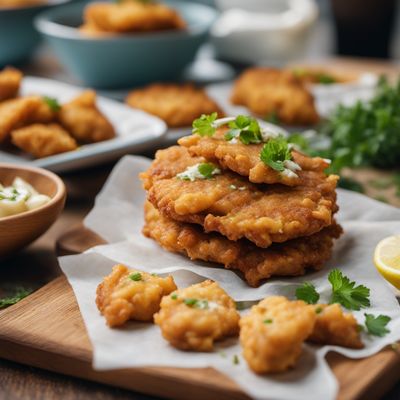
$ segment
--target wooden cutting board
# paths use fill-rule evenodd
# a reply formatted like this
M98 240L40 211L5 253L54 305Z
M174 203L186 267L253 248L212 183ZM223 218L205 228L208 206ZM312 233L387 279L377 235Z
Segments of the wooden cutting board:
M208 400L249 399L236 384L214 369L142 368L95 372L91 367L92 349L73 292L65 277L59 277L30 296L0 314L0 357L57 372L158 396L177 399ZM378 399L399 380L400 354L390 347L373 356L360 360L351 360L334 353L328 354L328 361L340 384L339 400ZM77 253L102 242L101 238L83 227L79 227L62 236L58 242L59 254Z

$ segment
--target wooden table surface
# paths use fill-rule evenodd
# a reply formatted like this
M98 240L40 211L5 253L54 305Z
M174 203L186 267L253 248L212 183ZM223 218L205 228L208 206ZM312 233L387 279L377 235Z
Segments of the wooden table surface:
M95 196L101 188L114 164L109 164L103 166L67 174L62 176L67 186L68 197L65 209L61 216L46 234L26 249L7 260L0 262L0 294L2 287L21 285L35 289L39 288L61 274L56 258L55 243L58 237L66 231L81 223L84 217L92 207ZM0 400L34 399L43 400L48 399L95 400L134 399L151 400L151 397L99 384L57 374L18 364L4 360L0 360ZM36 73L37 69L29 67L27 71L31 74L56 76L58 66L53 63L53 59L47 60L46 62L39 65L41 73ZM384 397L384 400L394 400L400 398L400 383ZM393 72L393 68L386 69L386 64L374 63L371 68L383 72ZM362 60L363 65L369 66ZM151 153L145 155L151 156Z

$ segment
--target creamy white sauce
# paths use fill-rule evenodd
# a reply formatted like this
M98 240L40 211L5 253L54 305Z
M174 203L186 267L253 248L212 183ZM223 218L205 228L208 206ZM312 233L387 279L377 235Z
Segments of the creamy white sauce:
M184 180L194 181L197 179L206 179L207 177L200 173L199 168L200 164L202 163L199 163L189 167L184 171L176 175L177 178ZM217 175L221 173L220 169L215 167L213 171L212 170L211 175Z
M10 186L5 187L0 184L0 218L18 214L35 209L49 202L50 198L47 196L39 193L28 183L21 178L17 177Z

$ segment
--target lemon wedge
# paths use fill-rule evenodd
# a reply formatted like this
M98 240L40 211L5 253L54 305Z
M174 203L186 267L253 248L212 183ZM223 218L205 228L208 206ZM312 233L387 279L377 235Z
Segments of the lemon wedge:
M398 289L400 289L400 235L395 235L386 238L379 242L375 249L374 256L374 263L376 267L379 272L384 278Z

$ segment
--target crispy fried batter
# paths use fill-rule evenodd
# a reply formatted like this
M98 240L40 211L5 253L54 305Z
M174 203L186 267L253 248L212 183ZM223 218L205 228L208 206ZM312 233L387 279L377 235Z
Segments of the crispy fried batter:
M329 165L324 159L317 157L312 158L296 151L292 151L293 159L303 170L296 171L297 177L287 176L275 170L268 166L260 160L260 153L264 144L254 144L246 145L240 142L232 144L224 139L224 131L219 129L213 137L202 137L198 135L187 136L180 139L178 143L187 148L190 154L194 156L201 156L209 160L220 164L223 168L231 170L243 176L248 177L251 182L258 183L269 183L267 184L279 183L290 186L303 185L303 179L304 171L314 171L322 173Z
M77 97L68 103L64 104L59 112L59 121L71 134L78 142L89 143L104 141L115 137L115 132L113 126L103 114L99 110L96 105L96 93L91 90L86 90Z
M275 114L282 123L293 125L310 125L315 124L320 120L316 110L313 97L301 82L289 71L267 68L256 67L258 68L251 68L242 73L235 83L231 99L232 103L245 106L250 109L253 113L262 117Z
M106 276L97 289L96 303L99 310L106 319L107 324L111 327L122 325L128 320L149 321L153 321L153 315L159 310L162 297L169 294L177 288L172 276L169 276L164 278L146 273L141 271L129 269L125 266L120 264L114 266L110 275ZM136 274L141 278L138 280L133 280L129 277Z
M325 345L329 344L358 349L363 347L357 321L351 313L344 313L339 304L333 304L329 305L325 304L319 304L314 306L317 313L316 323L313 330L313 331L307 340L316 343Z
M175 220L200 224L208 231L217 231L232 240L247 238L260 247L268 247L274 242L281 242L298 237L310 235L319 231L332 223L332 215L337 210L335 189L337 180L336 176L323 177L319 172L304 171L303 187L290 187L279 185L256 186L241 177L226 171L212 179L186 181L176 178L176 174L183 171L187 167L198 163L202 158L190 156L185 148L174 146L157 152L155 161L146 173L141 174L145 187L149 188L148 198L152 204L164 214Z
M143 229L144 235L153 239L168 251L186 254L191 260L203 260L223 264L226 268L240 270L250 286L258 286L261 280L267 279L273 276L296 276L304 274L307 269L320 270L331 255L334 239L339 237L342 231L341 227L335 223L331 226L324 229L320 232L305 238L295 239L285 243L273 245L267 249L262 249L245 240L234 242L227 239L219 234L205 234L199 226L177 222L161 215L150 203L145 202L145 225Z
M0 8L19 7L28 7L37 5L44 4L48 1L46 0L1 0L0 3Z
M302 351L302 344L312 331L316 320L316 315L313 306L307 304L302 301L289 301L287 298L279 296L273 296L264 299L256 305L252 307L249 314L241 318L240 323L240 342L243 349L243 355L251 369L258 374L282 372L294 366Z
M219 117L224 116L223 112L213 99L212 100L202 88L198 88L191 84L153 84L144 88L135 90L130 92L126 100L127 104L135 108L138 108L155 115L159 117L165 121L169 127L182 127L191 126L192 122L202 114L210 114L217 111Z
M208 280L176 291L170 296L163 297L161 304L160 310L154 317L155 323L160 326L163 337L173 346L182 350L211 351L213 347L214 341L220 340L226 337L237 335L239 328L239 315L236 309L235 303L231 297L215 282Z
M22 73L18 70L14 68L9 67L0 71L0 101L2 101L16 97L19 91L20 85L22 78Z
M31 96L27 97L20 98L3 101L5 102L0 103L0 143L4 141L8 138L11 131L19 127L24 125L32 114L37 108L40 104L40 98L35 96Z
M140 32L157 31L171 29L184 29L187 25L177 11L163 4L155 3L148 3L137 1L127 1L115 4L111 3L94 3L90 4L85 8L84 15L85 24L89 24L96 27L99 31L121 33Z
M37 158L41 158L77 149L77 144L73 138L58 124L50 124L46 125L42 124L35 124L20 128L11 132L12 143L24 151L31 154Z

